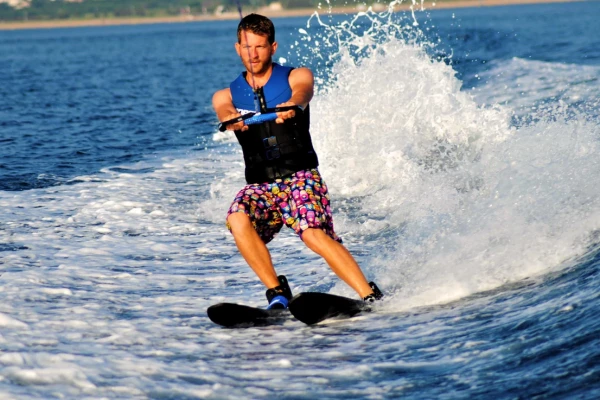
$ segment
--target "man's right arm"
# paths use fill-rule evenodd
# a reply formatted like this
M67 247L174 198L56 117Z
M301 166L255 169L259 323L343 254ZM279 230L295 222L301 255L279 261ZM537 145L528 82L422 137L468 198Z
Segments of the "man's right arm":
M236 110L233 104L230 89L226 88L218 91L214 94L212 100L214 109L217 115L217 118L222 122L236 118L242 115ZM237 123L225 126L229 130L240 130L244 131L249 129L242 121Z

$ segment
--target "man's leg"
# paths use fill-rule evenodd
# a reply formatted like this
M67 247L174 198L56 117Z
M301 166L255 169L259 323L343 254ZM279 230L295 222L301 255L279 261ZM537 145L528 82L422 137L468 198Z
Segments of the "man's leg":
M322 230L317 228L308 228L302 234L302 239L306 246L325 259L325 260L333 271L339 277L357 292L363 298L373 293L373 289L369 285L359 266L346 248L340 243L334 240Z
M267 247L253 227L249 217L244 213L240 212L230 213L227 219L229 224L237 246L243 257L259 278L267 288L272 288L280 285Z

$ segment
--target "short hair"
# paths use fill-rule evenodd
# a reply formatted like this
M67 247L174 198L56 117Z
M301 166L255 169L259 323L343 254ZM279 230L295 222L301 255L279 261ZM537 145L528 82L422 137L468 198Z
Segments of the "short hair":
M275 28L273 22L268 18L264 16L257 14L252 13L246 16L242 19L238 25L237 33L238 43L241 43L241 39L242 31L249 31L253 33L258 35L267 36L269 43L272 44L275 42Z

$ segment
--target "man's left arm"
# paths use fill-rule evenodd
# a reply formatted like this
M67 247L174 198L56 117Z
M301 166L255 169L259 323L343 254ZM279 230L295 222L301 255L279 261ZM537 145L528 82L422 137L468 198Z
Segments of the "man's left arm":
M314 93L314 77L310 69L302 67L292 70L288 78L292 93L291 97L287 102L276 105L278 107L297 105L304 109L308 104L312 98ZM295 116L295 110L288 111L277 113L278 117L275 123L282 123L286 120Z

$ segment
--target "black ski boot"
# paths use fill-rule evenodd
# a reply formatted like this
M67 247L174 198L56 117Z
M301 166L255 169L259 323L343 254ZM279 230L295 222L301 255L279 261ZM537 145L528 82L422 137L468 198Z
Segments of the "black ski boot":
M269 303L267 309L287 309L289 301L293 296L290 288L286 278L283 274L277 277L280 285L270 289L266 290L266 296Z
M373 293L365 297L363 300L368 303L373 303L378 300L382 300L383 294L374 282L369 282L369 286L373 289Z

